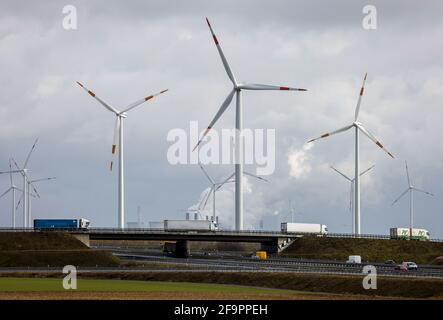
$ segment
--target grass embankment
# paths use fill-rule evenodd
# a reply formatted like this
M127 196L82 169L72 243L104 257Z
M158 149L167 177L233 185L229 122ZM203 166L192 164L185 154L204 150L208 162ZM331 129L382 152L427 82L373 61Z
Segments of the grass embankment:
M179 282L184 284L185 288L189 283L193 283L196 287L210 284L252 286L256 287L298 291L308 295L313 293L325 296L329 294L340 295L344 297L365 298L386 297L425 298L443 299L443 280L437 279L399 278L377 277L377 290L364 290L362 284L363 276L341 276L314 274L284 273L257 273L253 272L247 273L223 272L179 272L155 272L135 273L116 272L112 273L87 273L78 275L82 279L108 279L105 281L118 280L127 280L171 283L171 288L175 285L180 286ZM0 276L12 277L59 278L63 275L40 274L4 274ZM233 299L239 298L234 295L230 296L225 293L224 298ZM199 299L210 299L211 296L203 296ZM175 298L172 293L169 298ZM3 291L0 286L0 292ZM211 297L218 299L219 297Z
M443 255L443 243L422 241L394 240L365 239L345 238L310 237L303 237L296 240L284 251L279 255L284 256L297 257L309 259L318 259L337 260L346 261L349 255L361 255L363 261L376 262L383 262L391 259L399 263L403 261L413 261L420 264L430 264L438 257Z
M0 233L0 267L45 267L49 266L56 267L68 265L83 266L115 266L119 264L119 260L107 252L91 250L80 241L69 234L61 232L12 232L8 233Z
M180 297L183 298L197 298L202 299L209 296L213 298L266 299L293 299L297 296L316 296L311 294L303 294L289 290L284 290L228 285L197 283L148 281L116 280L79 279L75 291L67 291L63 289L61 279L17 278L0 278L0 299L10 297L23 295L38 298L47 297L51 298L59 295L59 298L76 298L80 297L93 298L131 298L168 299Z

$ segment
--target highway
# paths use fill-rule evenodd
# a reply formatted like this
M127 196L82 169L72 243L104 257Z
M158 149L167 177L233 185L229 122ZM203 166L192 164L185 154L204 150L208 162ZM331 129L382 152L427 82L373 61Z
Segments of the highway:
M347 264L343 262L333 261L305 260L293 258L282 258L276 257L266 260L230 255L209 256L196 253L188 258L177 258L166 256L160 251L145 251L116 248L109 251L128 263L124 266L107 268L103 267L92 268L78 267L78 273L118 273L181 272L255 272L274 273L278 272L291 273L301 273L335 275L362 275L363 267L369 263L357 264ZM443 279L443 266L427 266L419 265L419 270L415 271L402 272L395 269L395 265L389 265L377 263L372 263L376 268L378 276L383 276L409 278L428 278ZM0 268L0 274L25 273L61 273L61 268ZM131 260L138 263L127 265Z
M205 256L196 254L188 258L176 258L167 256L154 252L139 252L120 250L113 250L113 253L120 258L126 260L144 261L150 264L154 264L164 268L169 268L202 271L240 271L245 272L249 271L258 272L288 272L309 273L338 274L351 275L362 274L363 267L370 263L356 264L348 264L344 262L332 261L304 260L292 258L272 258L265 260L260 260L253 258L229 256ZM395 265L389 265L377 263L372 263L376 268L377 274L383 276L410 277L443 278L443 267L437 266L419 266L419 270L406 272L395 270Z

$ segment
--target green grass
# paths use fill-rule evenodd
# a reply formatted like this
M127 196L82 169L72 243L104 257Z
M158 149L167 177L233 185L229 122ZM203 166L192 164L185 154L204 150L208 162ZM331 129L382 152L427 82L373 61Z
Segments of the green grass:
M269 289L230 285L197 283L179 282L147 281L119 280L105 280L79 279L77 283L77 291L94 292L205 292L228 293L261 294L296 294L296 292L289 290ZM0 278L0 292L44 292L65 291L62 284L62 279L34 278Z

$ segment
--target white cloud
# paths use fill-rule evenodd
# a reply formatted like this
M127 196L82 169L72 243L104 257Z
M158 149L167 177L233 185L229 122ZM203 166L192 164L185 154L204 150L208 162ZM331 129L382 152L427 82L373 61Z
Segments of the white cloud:
M307 177L310 172L311 172L312 168L310 161L311 156L310 151L314 145L311 143L304 145L301 149L297 149L291 148L288 153L288 163L290 167L289 175L294 178L301 179Z

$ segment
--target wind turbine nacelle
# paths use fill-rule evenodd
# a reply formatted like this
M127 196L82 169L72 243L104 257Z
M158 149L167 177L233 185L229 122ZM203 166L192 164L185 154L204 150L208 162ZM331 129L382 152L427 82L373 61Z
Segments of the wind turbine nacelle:
M125 112L121 113L118 115L122 118L127 118L127 113Z

